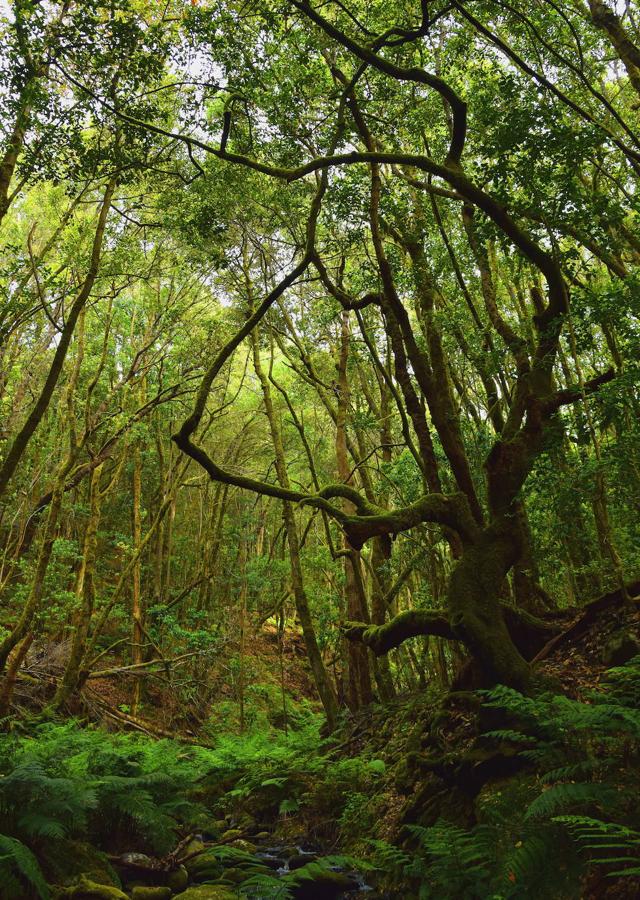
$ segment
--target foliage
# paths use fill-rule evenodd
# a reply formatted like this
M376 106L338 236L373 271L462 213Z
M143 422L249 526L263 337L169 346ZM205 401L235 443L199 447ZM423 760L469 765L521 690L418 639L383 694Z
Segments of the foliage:
M523 898L580 896L580 881L589 871L600 867L609 878L633 878L638 876L637 856L640 839L638 812L634 801L638 788L637 770L633 763L640 752L640 730L635 698L640 684L640 657L621 667L611 669L603 690L592 692L588 703L549 693L531 697L501 686L484 693L485 707L501 712L510 726L485 733L484 739L499 745L512 744L530 772L522 783L525 790L518 793L518 777L486 788L478 808L483 820L470 831L445 820L431 827L408 826L406 844L402 849L381 841L372 841L373 857L379 868L416 880L421 898Z
M0 780L0 808L5 826L12 836L35 848L63 837L87 836L99 846L108 848L124 834L133 842L156 852L165 852L174 845L178 827L196 826L206 813L193 797L194 782L208 770L204 751L187 752L168 741L153 742L143 738L126 736L106 736L103 732L81 729L73 723L62 726L43 726L30 738L2 738L4 776Z

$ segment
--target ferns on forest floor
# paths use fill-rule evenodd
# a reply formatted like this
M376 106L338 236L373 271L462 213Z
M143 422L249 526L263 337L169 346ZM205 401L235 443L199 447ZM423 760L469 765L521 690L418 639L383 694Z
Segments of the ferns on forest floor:
M506 713L508 727L483 734L488 743L510 744L527 763L529 774L508 781L503 791L489 786L482 823L469 831L446 821L429 828L411 827L406 830L413 850L403 850L381 841L372 842L374 859L382 869L415 879L419 898L476 898L480 900L519 900L582 896L582 879L592 867L603 867L604 875L611 878L632 878L640 876L640 817L634 801L638 788L637 761L640 750L640 713L636 702L640 694L640 657L610 671L604 689L591 694L586 703L558 695L525 696L501 685L484 694L486 706ZM524 785L526 797L517 795L518 785Z

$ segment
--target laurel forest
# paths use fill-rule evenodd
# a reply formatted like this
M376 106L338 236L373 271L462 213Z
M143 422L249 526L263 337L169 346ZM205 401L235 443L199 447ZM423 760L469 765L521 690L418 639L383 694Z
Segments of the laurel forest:
M357 897L456 900L631 900L640 894L640 231L640 4L625 0L0 0L0 897L9 900L304 900Z

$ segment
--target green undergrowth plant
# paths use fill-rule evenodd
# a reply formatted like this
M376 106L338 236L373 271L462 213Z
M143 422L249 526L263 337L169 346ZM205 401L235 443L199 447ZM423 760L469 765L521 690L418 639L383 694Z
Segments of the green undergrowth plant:
M556 900L582 897L589 878L631 880L640 877L640 815L636 800L640 787L639 764L640 760L640 657L636 657L624 666L609 670L601 688L580 701L549 693L530 698L502 685L482 694L485 706L499 712L506 725L483 735L487 747L519 756L524 764L519 774L485 786L476 799L477 826L468 830L452 822L441 821L429 828L407 826L403 848L381 841L372 841L373 857L379 868L414 888L419 899L436 898L491 900Z
M208 819L207 812L194 796L194 784L208 772L208 751L197 748L187 748L171 741L156 741L142 736L114 735L102 731L83 728L72 722L64 725L46 724L27 736L6 735L0 738L0 821L2 825L2 845L0 849L0 873L6 875L7 897L25 897L34 892L38 896L45 896L42 877L37 860L55 854L67 839L80 839L105 850L137 849L158 854L164 854L175 845L178 834L201 827Z
M350 831L352 823L362 831L363 821L359 814L375 790L376 783L385 772L383 760L360 757L343 758L332 755L329 742L320 736L321 718L315 715L290 733L256 730L244 735L225 734L220 736L209 756L210 771L204 783L218 793L223 810L239 818L243 812L263 820L300 815L307 819L330 821L344 833Z

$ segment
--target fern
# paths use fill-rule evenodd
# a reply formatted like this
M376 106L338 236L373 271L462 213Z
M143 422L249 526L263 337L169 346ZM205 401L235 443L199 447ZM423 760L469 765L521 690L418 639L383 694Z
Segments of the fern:
M607 785L587 783L573 783L569 782L552 785L537 797L531 804L524 815L526 819L543 817L548 818L555 814L558 810L569 807L597 805L608 806L613 804L617 796L616 790Z
M412 861L412 857L402 849L385 841L377 839L369 839L368 844L373 848L373 861L378 869L392 873L402 873L408 868Z
M406 868L406 873L420 882L420 898L454 897L467 898L483 898L487 896L491 879L491 862L493 854L492 831L480 825L470 832L449 823L440 823L432 827L408 826L406 831L418 841L418 850L412 861Z
M252 876L243 882L241 888L241 896L249 899L247 900L294 900L294 894L287 884L283 882L276 876L271 876L259 874Z
M6 835L0 834L0 879L2 883L3 896L10 900L21 900L24 896L24 881L36 892L40 900L49 900L50 893L37 860L31 850L20 841Z
M554 817L554 821L566 826L582 849L593 852L591 863L598 865L618 865L623 862L623 867L607 873L611 877L634 877L640 875L640 866L638 862L640 855L640 832L618 823L611 823L583 816L567 816ZM608 854L605 856L598 855L604 852Z

